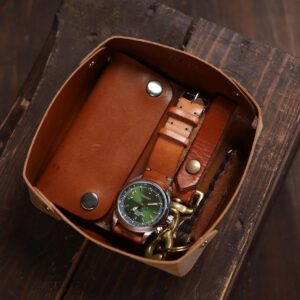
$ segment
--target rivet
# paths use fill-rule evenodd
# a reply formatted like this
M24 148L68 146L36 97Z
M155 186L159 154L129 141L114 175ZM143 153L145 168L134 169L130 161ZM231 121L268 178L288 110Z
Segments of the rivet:
M89 68L92 68L96 63L94 60L89 63Z
M166 222L168 225L172 224L172 223L174 220L174 216L173 215L169 215L167 218Z
M49 207L47 206L45 206L45 210L48 212L50 212L51 211Z
M208 243L208 240L205 240L201 245L201 247L205 247Z
M163 90L161 83L158 81L150 81L147 83L146 90L149 95L149 96L154 97L160 96Z
M82 208L88 211L90 211L96 208L98 204L99 200L97 194L92 192L88 192L84 194L83 194L80 201L81 205Z
M241 94L239 92L235 91L233 92L235 96L239 96Z
M195 174L199 172L201 167L201 165L199 161L197 160L191 160L187 163L186 168L187 172L191 174Z
M155 231L156 234L158 234L162 232L163 231L163 227L159 226L157 227L156 227L154 231Z

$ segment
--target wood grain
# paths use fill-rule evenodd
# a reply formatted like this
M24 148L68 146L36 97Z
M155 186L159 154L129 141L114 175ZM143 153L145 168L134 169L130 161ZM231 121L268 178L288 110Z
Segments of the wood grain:
M287 51L296 56L300 57L300 42L299 35L300 21L299 17L300 13L300 8L299 1L295 0L260 0L256 1L242 0L228 0L224 1L220 0L201 1L195 0L162 0L162 2L183 12L191 16L195 19L203 18L230 29L239 33L247 38L254 39L281 49Z
M300 149L298 149L286 179L280 191L271 204L269 208L268 214L264 217L250 250L247 258L235 283L229 299L242 299L246 300L257 299L284 299L295 300L299 299L300 293L300 265L299 254L300 216L300 194L299 192L300 180L299 172L300 168Z
M4 198L6 204L11 202L6 212L0 203L0 223L8 227L8 231L0 236L0 242L7 243L3 251L0 245L1 274L0 279L0 291L5 299L34 298L52 298L57 292L70 265L72 257L79 246L77 238L64 226L42 215L29 205L27 194L22 183L17 178L17 186L9 184L8 193ZM231 295L229 299L299 299L299 268L298 251L300 243L299 220L299 181L299 159L296 159L280 194L272 204L255 241ZM245 35L289 51L300 57L299 22L300 4L294 0L281 0L241 1L235 0L189 1L163 0L162 2L193 16L195 20L203 17L230 28ZM0 87L1 94L0 113L7 106L6 113L16 100L9 93L15 93L38 52L45 38L46 24L50 22L55 9L51 8L42 1L32 1L20 2L9 0L0 4L0 20L1 28L7 28L0 33L1 74L6 83ZM132 265L125 259L111 254L90 244L82 262L90 272L75 277L67 297L72 298L98 298L103 295L115 299L143 296L147 298L133 279L138 278L138 283L143 283L148 268L141 265ZM161 297L178 288L185 290L175 294L176 298L183 298L187 295L195 299L206 299L208 294L200 292L206 283L202 280L193 288L198 279L182 282L173 278L168 278L166 286L159 271L151 269L154 280L149 275L150 285L154 290L149 296ZM22 149L23 137L16 122L12 121L7 128L4 148L17 151L5 142L12 142L15 147L21 146L15 155L7 155L1 158L0 165L5 165L4 160L16 159L22 162L16 164L10 162L1 174L10 178L5 184L13 182L20 169L27 145ZM110 25L118 32L125 30L117 27L128 25L133 19L112 8L119 6L118 0L113 3L103 5L101 17L105 19L102 32L113 33L109 28ZM124 275L115 279L119 282L111 284L111 278L107 278L100 284L104 286L99 291L99 274L101 279L106 274L118 274L119 270L123 271L127 266L131 277L123 283ZM161 10L161 6L151 3L142 15L147 18L157 17L156 12ZM100 40L97 29L92 28L90 34L85 35L83 41L95 44ZM27 92L21 92L19 96L30 99L34 90L33 80L29 80L25 85ZM14 120L27 118L30 113L30 103L25 101L20 114ZM94 264L93 260L102 255L109 263L104 266ZM148 27L148 34L158 32L163 43L161 28L158 24L154 29ZM71 239L66 241L52 235L57 231L66 236L70 235ZM133 5L124 0L122 10L131 10ZM198 267L195 277L203 278L205 271ZM30 118L35 119L40 113L37 107ZM57 255L57 242L64 250ZM44 60L40 59L39 72L43 69ZM40 74L36 70L31 74L38 79ZM25 30L25 47L21 42L23 38L23 30ZM65 294L66 284L58 295ZM138 22L144 26L143 19L139 17ZM37 255L38 259L32 259L33 253ZM63 283L69 284L70 276ZM35 128L30 128L29 132L30 136ZM49 49L44 54L46 58L49 53ZM21 121L21 127L28 123ZM19 219L26 220L26 226ZM48 232L43 238L41 233ZM164 6L163 13L168 8ZM36 97L41 102L41 96ZM8 278L3 280L8 272ZM26 13L31 17L25 18ZM168 22L175 21L167 18ZM51 0L51 7L55 5ZM113 287L115 292L109 291ZM22 141L17 141L21 136Z
M54 16L60 4L60 0L46 1L27 1L7 0L1 2L0 7L0 80L0 130L2 124L13 107L19 106L18 112L25 110L21 103L22 99L17 98L18 92L20 88L38 57L42 47L45 42L53 21ZM9 126L14 127L14 122L18 114L17 113L11 122ZM0 151L3 137L0 132Z

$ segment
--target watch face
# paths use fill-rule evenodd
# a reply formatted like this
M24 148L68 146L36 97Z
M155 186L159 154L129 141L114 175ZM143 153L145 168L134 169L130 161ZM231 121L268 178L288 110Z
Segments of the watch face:
M168 199L164 191L157 184L147 181L136 181L126 186L121 192L118 198L118 211L120 216L126 224L130 226L131 229L136 230L152 226L159 222L165 214L168 208Z

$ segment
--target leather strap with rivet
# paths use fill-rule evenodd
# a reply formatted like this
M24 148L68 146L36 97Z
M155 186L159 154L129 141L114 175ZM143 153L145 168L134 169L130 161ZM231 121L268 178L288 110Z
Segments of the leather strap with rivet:
M184 202L189 202L191 197L194 192L199 181L204 174L215 152L222 139L226 128L236 107L235 103L225 98L219 96L211 102L202 125L197 134L190 148L188 153L179 169L175 179L175 183L173 185L173 194Z
M168 108L168 114L169 116L166 123L159 131L159 135L151 153L143 178L157 183L165 189L167 189L170 185L180 162L185 149L190 145L190 139L193 129L199 125L200 121L200 117L205 108L204 102L194 102L182 97L180 97L176 106Z

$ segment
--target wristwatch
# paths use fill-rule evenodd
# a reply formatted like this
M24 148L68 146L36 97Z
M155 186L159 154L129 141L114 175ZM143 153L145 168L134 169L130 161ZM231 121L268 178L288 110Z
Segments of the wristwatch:
M121 191L118 196L115 210L113 216L112 228L114 232L137 243L143 244L152 233L161 231L172 221L173 217L171 213L170 201L172 192L172 182L186 150L190 145L201 122L202 116L206 106L197 93L191 100L185 95L180 97L176 105L169 108L167 112L168 116L167 120L164 126L159 130L157 139L153 147L143 175L138 179L128 183Z

